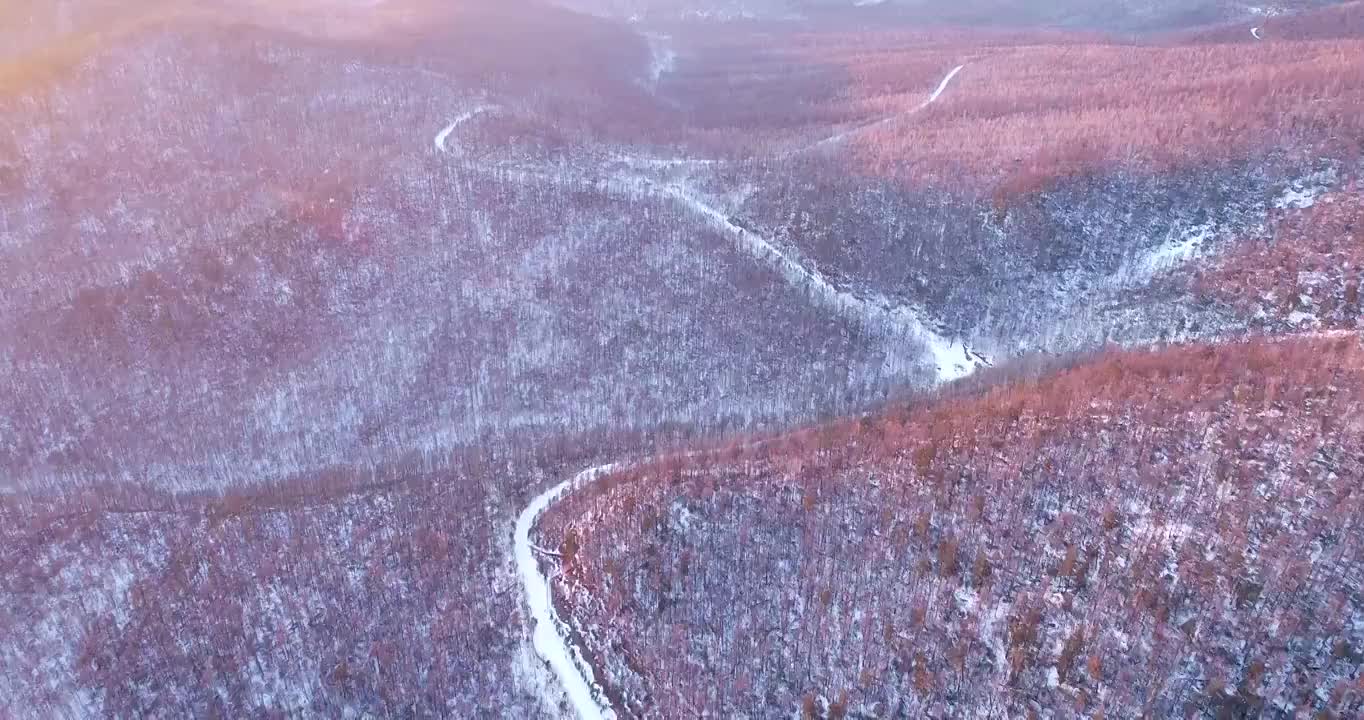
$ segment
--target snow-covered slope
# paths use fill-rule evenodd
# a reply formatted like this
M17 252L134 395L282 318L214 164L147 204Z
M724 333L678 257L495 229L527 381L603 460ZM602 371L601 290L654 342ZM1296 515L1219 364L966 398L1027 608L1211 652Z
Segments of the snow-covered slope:
M629 468L549 510L550 537L575 537L573 572L582 586L565 600L569 615L601 662L598 671L635 718L686 718L722 710L762 717L805 712L807 717L931 716L950 706L982 717L1071 712L1081 691L1087 712L1118 718L1173 714L1190 704L1253 717L1260 707L1351 715L1360 702L1350 693L1364 641L1364 602L1348 589L1361 567L1360 534L1349 531L1362 508L1354 486L1364 460L1358 424L1364 422L1364 338L1357 332L1103 356L1039 380L795 434L786 441ZM1243 663L1244 655L1272 654L1274 663ZM1266 370L1286 384L1266 385Z

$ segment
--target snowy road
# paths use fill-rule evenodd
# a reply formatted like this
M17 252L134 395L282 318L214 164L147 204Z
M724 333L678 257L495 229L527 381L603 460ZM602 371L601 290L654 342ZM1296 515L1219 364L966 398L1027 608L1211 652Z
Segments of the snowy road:
M450 135L464 123L481 114L494 109L492 105L479 105L465 112L458 116L435 136L434 141L435 148L442 153L449 153L447 142Z
M541 571L530 536L538 517L554 502L612 469L611 464L588 469L538 495L519 515L514 534L514 555L517 572L522 584L533 630L532 641L535 651L552 669L577 717L581 720L614 720L616 714L597 700L598 693L591 668L569 644L564 627L553 605L550 582ZM548 699L551 706L558 705L552 699Z
M907 112L894 114L883 118L856 126L796 150L793 154L798 154L811 150L835 144L853 135L897 121L922 111L939 100L957 76L967 65L963 64L951 69L931 94L922 102Z
M860 295L838 287L817 269L807 267L780 248L776 243L757 232L742 227L723 208L681 182L658 182L646 177L628 175L611 177L597 181L597 188L625 195L649 194L674 201L735 241L740 249L761 262L767 263L788 283L809 292L812 299L843 317L875 331L888 331L899 337L919 340L931 356L938 384L948 383L968 376L980 368L993 364L988 356L935 330L925 319L925 313L918 308L897 303L886 297L874 294ZM575 181L543 172L514 167L500 167L495 170L502 178L522 183L570 184Z
M721 209L680 184L654 185L645 181L736 240L742 249L761 261L770 263L788 283L810 291L812 296L838 314L876 329L888 329L922 341L932 357L939 383L946 383L968 376L982 366L990 364L988 358L966 346L942 335L930 328L916 308L895 304L885 297L865 298L839 288L817 270L810 269L785 253L774 243L760 234L741 227Z
M946 75L939 85L926 101L916 108L921 109L932 103L936 102L949 86L954 78L965 68L964 64L955 67Z

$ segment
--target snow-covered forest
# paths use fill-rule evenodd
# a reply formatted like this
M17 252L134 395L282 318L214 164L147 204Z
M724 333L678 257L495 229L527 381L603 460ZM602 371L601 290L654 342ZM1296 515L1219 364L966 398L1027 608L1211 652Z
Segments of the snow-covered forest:
M629 717L695 717L694 707L725 707L760 717L777 707L805 717L1016 717L1042 715L1272 717L1339 712L1347 718L1364 708L1357 684L1362 636L1359 464L1363 462L1360 341L1345 335L1102 355L1065 370L974 395L818 428L756 446L735 446L614 471L555 506L542 525L563 557L560 588L586 646Z
M1364 710L1364 595L1357 491L1364 476L1360 286L1364 276L1364 4L1303 1L1262 7L1208 0L924 3L404 0L57 0L0 7L0 717L1352 717Z

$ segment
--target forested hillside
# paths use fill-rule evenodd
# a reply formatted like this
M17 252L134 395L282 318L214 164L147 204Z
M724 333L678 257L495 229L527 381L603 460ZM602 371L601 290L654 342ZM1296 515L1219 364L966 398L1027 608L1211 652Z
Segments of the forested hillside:
M796 22L810 19L826 23L886 22L994 28L1049 27L1130 34L1164 32L1236 21L1260 21L1339 4L1339 0L1283 0L1271 3L1258 3L1235 0L1111 0L1103 3L1090 0L1056 0L1044 3L1025 0L965 0L949 3L933 0L702 0L693 3L682 0L559 0L564 5L600 15L656 21L698 20L763 21Z
M1357 333L1299 339L1099 354L1072 367L983 392L919 403L770 440L659 460L609 474L555 506L542 524L543 540L561 552L560 598L624 717L694 717L700 708L729 708L751 717L1296 717L1353 717L1364 710L1358 679L1364 636L1359 480L1364 461L1364 353Z
M0 717L933 717L1066 716L1352 717L1360 704L1359 415L1364 4L1348 3L1133 2L624 3L470 0L0 1Z

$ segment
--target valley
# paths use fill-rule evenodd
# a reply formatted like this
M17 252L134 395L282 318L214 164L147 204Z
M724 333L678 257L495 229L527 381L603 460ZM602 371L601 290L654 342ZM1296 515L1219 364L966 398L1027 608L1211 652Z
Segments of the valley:
M1364 369L1360 290L1364 277L1364 4L1164 2L816 3L646 0L131 3L61 0L46 8L8 7L0 83L0 709L0 717L491 717L546 718L1352 717L1364 711L1363 507Z

